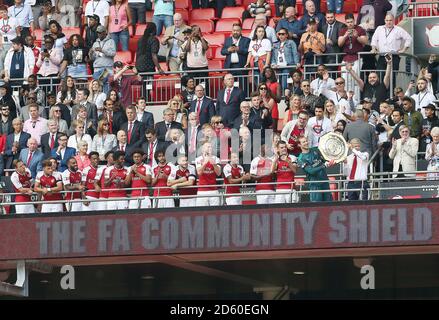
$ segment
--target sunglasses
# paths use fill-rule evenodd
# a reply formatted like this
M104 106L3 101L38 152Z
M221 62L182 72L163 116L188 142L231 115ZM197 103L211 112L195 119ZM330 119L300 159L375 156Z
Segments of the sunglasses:
M3 108L2 111L9 111L9 108Z
M103 124L103 126L109 126L109 124Z
M222 124L224 122L221 121L217 121L219 122L215 122L215 124Z
M61 112L61 110L53 110L53 112Z
M286 33L278 33L278 35L286 35Z
M265 87L261 87L260 90L267 90L267 88Z
M340 85L345 83L344 82L335 82L336 85Z

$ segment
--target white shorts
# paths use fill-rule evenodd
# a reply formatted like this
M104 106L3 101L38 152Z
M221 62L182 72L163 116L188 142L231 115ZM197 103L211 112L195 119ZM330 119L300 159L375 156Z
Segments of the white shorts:
M183 199L180 199L180 202L179 207L195 207L196 205L196 199L194 198L187 198Z
M298 201L298 197L297 192L296 190L282 189L278 189L280 190L276 190L275 201L275 203L297 203Z
M233 196L235 197L227 197L226 200L226 204L229 205L242 205L242 197L238 196Z
M79 212L84 210L82 202L67 202L66 205L67 211L70 212Z
M196 202L196 206L219 206L220 204L219 190L212 190L210 191L199 191L197 192L197 196L204 196L202 197L197 197ZM205 197L207 196L212 196L210 197Z
M105 201L99 201L96 203L97 207L97 210L100 211L105 211L107 210L108 198L100 198L100 200L107 200Z
M111 201L111 198L109 198L107 204L107 210L124 210L128 208L128 200L119 200Z
M47 204L42 204L41 211L41 213L59 213L63 212L63 204L59 203L51 203Z
M174 208L175 206L174 199L156 199L154 200L153 201L153 207L156 208Z
M151 208L151 201L149 197L145 197L144 199L140 201L140 208ZM129 203L129 209L139 209L139 200L130 200Z
M16 204L15 207L16 214L30 214L35 213L35 209L34 206L29 204L21 205Z
M275 199L275 194L273 190L257 190L256 193L257 204L270 204L274 203ZM263 193L263 195L258 195L258 193Z
M88 206L83 203L82 204L82 211L96 211L100 210L100 204L106 202L102 202L94 201L98 199L97 198L89 196L86 196L86 198L91 200Z

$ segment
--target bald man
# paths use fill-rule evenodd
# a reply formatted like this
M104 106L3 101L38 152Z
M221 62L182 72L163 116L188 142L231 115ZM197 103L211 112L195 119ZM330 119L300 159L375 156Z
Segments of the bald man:
M174 25L170 27L166 28L164 36L162 39L161 44L166 47L166 54L165 54L169 67L170 71L178 71L181 65L181 61L178 57L179 52L180 48L184 41L184 34L181 32L187 28L182 16L180 13L174 13L173 19Z

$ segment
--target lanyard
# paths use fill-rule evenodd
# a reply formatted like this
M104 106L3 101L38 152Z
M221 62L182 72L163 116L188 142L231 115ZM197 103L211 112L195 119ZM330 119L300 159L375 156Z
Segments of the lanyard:
M423 100L428 93L429 92L425 92L425 93L422 98L421 100L421 93L418 94L418 105L419 103L418 107L421 107L421 104Z
M14 16L16 19L18 15L24 10L24 5L23 7L17 14L16 11L16 6L14 6Z
M341 99L343 99L343 96L340 95L340 99L338 93L336 93L336 96L337 102L340 102Z
M97 1L93 0L92 3L92 8L93 14L94 14L96 10L99 5L100 1L99 3L99 0ZM94 3L97 2L96 6L94 6Z
M119 13L121 5L120 5L118 9L117 6L115 5L115 10L114 8L115 12L115 19L118 20ZM117 8L117 11L116 9Z
M389 29L385 28L385 35L387 39L388 37L391 33L393 31L394 27L393 27L389 30L391 31L386 31Z

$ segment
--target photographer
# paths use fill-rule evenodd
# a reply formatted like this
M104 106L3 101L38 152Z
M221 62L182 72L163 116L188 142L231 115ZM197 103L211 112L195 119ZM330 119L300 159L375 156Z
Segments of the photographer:
M181 13L175 13L173 18L174 24L173 26L166 28L165 34L161 42L161 45L166 46L166 58L170 71L176 71L180 70L181 62L179 58L179 53L181 45L185 41L183 31L187 28L182 17Z
M316 57L316 62L314 63L314 56L324 53L326 49L325 36L321 33L317 31L317 23L315 19L311 18L308 23L308 31L303 34L300 41L299 50L303 52L304 56L304 64L321 64L322 62L322 57Z
M63 57L63 53L61 49L54 47L54 39L50 36L46 35L44 38L45 49L40 53L37 63L36 63L39 68L38 75L44 77L57 77L60 70L60 65L62 61ZM47 80L40 80L41 84L47 83Z
M131 85L142 85L142 77L138 73L137 69L133 66L129 65L124 66L122 62L116 61L113 66L114 70L114 75L110 81L110 85L112 90L118 91L120 101L123 106L128 106L133 104L132 97ZM128 73L127 71L131 71Z
M188 39L182 46L186 54L186 62L187 66L186 70L192 70L196 71L201 70L208 70L208 63L206 55L209 45L207 41L203 38L200 27L195 24L192 28L192 32ZM206 91L209 87L207 77L209 72L195 72L189 74L195 78L205 78L205 85Z

